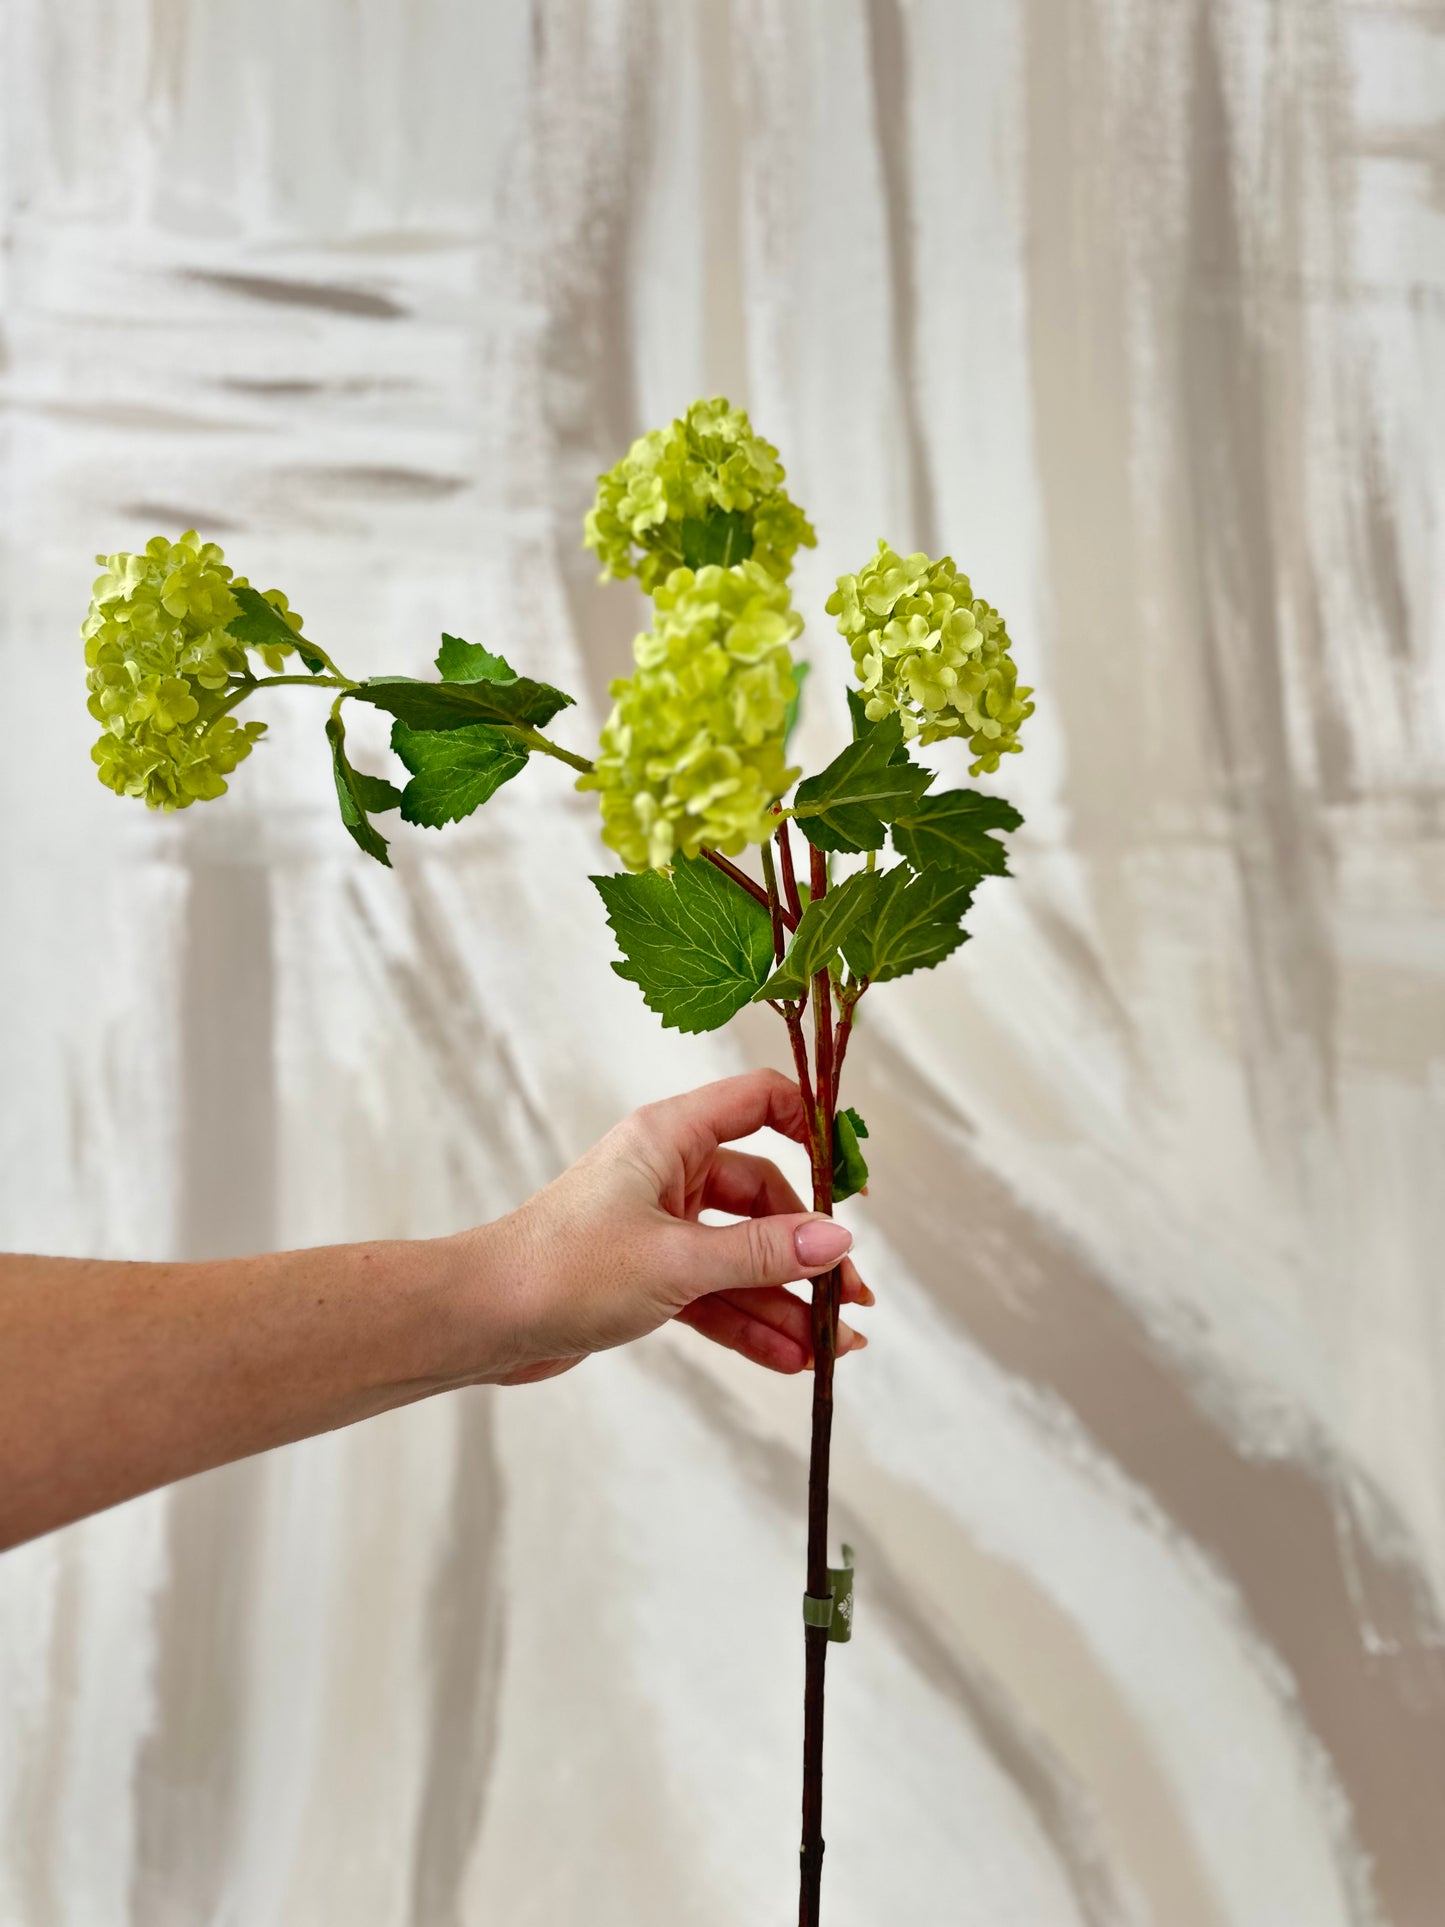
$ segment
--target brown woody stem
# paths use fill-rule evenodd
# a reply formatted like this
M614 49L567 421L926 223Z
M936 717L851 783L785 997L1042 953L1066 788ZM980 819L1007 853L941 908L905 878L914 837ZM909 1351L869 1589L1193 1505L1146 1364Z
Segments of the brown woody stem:
M722 873L761 904L772 909L768 892L745 872L716 850L704 846L701 850L701 855ZM797 920L778 905L776 909L789 930L795 928Z
M809 1066L803 1023L806 1002L805 998L797 1000L769 1000L787 1024L798 1084L803 1100L806 1133L811 1159L815 1130L815 1100ZM770 846L765 843L762 847L763 868L767 884L766 897L772 918L773 943L775 963L781 963L784 954L783 911L779 900L777 877Z
M834 1035L832 1092L834 1113L836 1113L844 1059L852 1032L856 1004L868 986L868 978L863 978L839 990L838 997L840 1016Z
M766 899L770 911L775 965L780 965L784 956L782 909L779 897L776 870L770 841L761 845L761 854L766 886Z
M803 1022L806 999L797 1001L783 1000L779 1007L787 1025L797 1079L803 1102L806 1137L810 1158L810 1167L814 1165L813 1146L816 1129L816 1103L810 1071Z
M785 907L791 912L795 928L802 915L802 905L795 874L791 842L787 820L782 819L776 833L783 882Z
M814 1598L828 1597L828 1538L829 1474L838 1311L841 1291L841 1271L837 1267L813 1281L812 1326L814 1377L808 1502L807 1593ZM819 1927L824 1840L822 1832L824 1711L828 1628L805 1625L805 1701L799 1927ZM814 1210L832 1215L832 1127L836 1096L830 977L826 967L813 978L817 1101L809 1106ZM812 900L818 901L827 891L826 858L821 851L810 849ZM778 832L786 882L792 868L785 823Z

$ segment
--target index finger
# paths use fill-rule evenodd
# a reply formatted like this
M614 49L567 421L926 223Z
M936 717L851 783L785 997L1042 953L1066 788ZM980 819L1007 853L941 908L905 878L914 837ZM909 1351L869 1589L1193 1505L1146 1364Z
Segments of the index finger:
M770 1127L800 1144L806 1137L803 1099L797 1085L780 1071L766 1068L726 1078L661 1102L652 1108L667 1130L689 1132L712 1147Z

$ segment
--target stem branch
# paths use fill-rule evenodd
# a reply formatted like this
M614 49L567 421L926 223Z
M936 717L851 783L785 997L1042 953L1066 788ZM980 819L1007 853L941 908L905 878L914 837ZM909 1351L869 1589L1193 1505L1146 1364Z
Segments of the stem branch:
M259 678L247 677L235 682L217 713L225 713L258 691L285 685L339 689L344 696L358 690L361 686L338 672L334 675L282 674ZM593 763L553 742L534 727L522 725L496 724L498 731L528 750L553 758L584 774L592 772Z
M787 1024L798 1083L803 1098L806 1131L811 1167L816 1168L813 1150L816 1111L814 1091L810 1072L803 1023L806 1000L784 1000L781 1007Z
M232 685L231 691L216 711L218 715L228 712L256 691L284 685L337 688L347 691L358 686L342 676L315 676L308 674L278 675L261 678L247 678Z
M795 921L801 920L802 908L794 867L791 841L786 820L782 820L776 833L786 904Z
M764 842L761 848L762 862L766 884L766 896L771 918L775 965L781 965L784 953L782 907L779 897L777 875L770 842Z
M767 891L721 853L705 845L699 853L739 887L772 912L775 906ZM775 930L775 961L781 961L782 952L778 948L778 937ZM796 927L793 921L782 912L782 920L790 928ZM765 845L765 871L767 867L767 854ZM780 913L782 906L776 906Z
M517 725L500 725L501 731L528 749L555 759L584 774L591 773L594 766L591 761L572 752L553 742L534 727Z
M868 986L869 979L862 978L841 988L838 993L840 1016L834 1035L832 1096L834 1110L836 1113L843 1064L852 1030L856 1005Z

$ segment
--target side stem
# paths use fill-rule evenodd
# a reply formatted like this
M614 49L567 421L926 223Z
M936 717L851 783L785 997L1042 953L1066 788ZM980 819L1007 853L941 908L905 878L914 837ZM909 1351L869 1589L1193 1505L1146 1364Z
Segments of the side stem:
M260 678L248 677L234 681L216 713L224 714L258 691L283 686L339 688L343 697L359 689L360 685L337 672L329 675L279 674ZM500 723L493 726L502 734L528 750L559 761L583 774L591 773L593 762L553 742L533 726ZM742 873L727 866L736 880L743 880ZM331 669L336 670L329 658L324 658ZM761 895L757 885L752 885L754 892Z
M832 1086L833 1108L836 1114L843 1065L852 1031L857 1003L867 988L869 980L863 977L840 988L838 998L840 1014L834 1035L833 1075Z
M770 883L768 889L764 889L737 866L715 849L703 845L700 854L723 874L757 901L769 908L774 924L775 961L781 962L782 952L778 946L781 927L785 926L790 930L796 928L796 919L790 916L777 897L775 877ZM769 872L771 865L771 848L764 843L763 852L765 875Z
M358 686L338 673L334 675L281 674L260 678L249 678L231 683L227 694L214 713L218 715L226 713L257 691L280 686L292 685L308 687L339 688L344 692Z
M517 725L503 725L503 732L512 737L529 750L559 761L584 774L590 773L594 766L591 761L574 753L555 743L534 727Z
M773 856L771 842L764 842L761 847L762 863L766 885L765 896L770 912L775 965L781 965L784 953L782 908L779 897L777 877Z
M801 899L796 880L791 842L787 821L782 819L776 833L783 883L785 904L795 920L800 920L802 913Z

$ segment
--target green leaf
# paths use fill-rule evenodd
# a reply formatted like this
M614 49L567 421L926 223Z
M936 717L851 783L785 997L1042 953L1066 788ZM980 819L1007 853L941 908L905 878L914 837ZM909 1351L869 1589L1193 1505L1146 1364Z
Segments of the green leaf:
M702 858L679 860L670 877L659 872L593 877L626 962L612 964L617 974L638 984L649 1007L660 1015L664 1024L689 1033L717 1029L750 1001L768 973L772 958L771 922L767 909Z
M494 655L481 646L444 633L435 666L443 680L470 682L483 680L509 682L517 680L515 672L503 657Z
M731 567L752 555L754 544L749 519L741 510L726 511L713 506L703 517L686 517L681 524L681 547L684 564L695 570L710 564Z
M895 847L917 870L932 866L952 869L971 868L978 877L1009 874L1005 847L990 831L1015 831L1023 821L1018 811L1004 800L968 788L922 797L916 807L895 818L891 836Z
M436 829L469 815L526 766L529 753L497 727L479 723L442 731L413 730L399 719L392 727L391 745L413 776L400 799L403 821Z
M811 672L811 663L805 659L793 663L793 675L795 683L795 691L785 710L784 727L784 755L800 716L803 684Z
M242 611L227 626L227 633L249 646L260 647L287 645L293 648L311 674L322 673L327 666L324 660L306 640L292 628L263 594L248 585L232 583L232 592Z
M901 720L894 713L845 748L823 772L799 784L792 809L809 841L822 850L853 852L882 848L888 822L915 806L933 779L933 773L912 763L903 748Z
M868 1127L857 1110L847 1106L835 1114L832 1133L833 1165L832 1196L836 1203L864 1190L868 1182L868 1167L857 1141L868 1136Z
M862 692L850 686L846 692L855 740L861 739L878 726L866 717L866 698Z
M907 864L900 864L882 874L881 885L843 942L843 953L853 974L877 983L937 964L966 940L960 921L971 901L978 877L932 868L916 874Z
M867 909L883 879L879 873L859 872L819 899L808 901L783 961L757 993L755 1000L802 998L811 978L830 964L839 951L845 936Z
M525 677L427 682L405 677L373 677L349 691L350 696L388 711L412 729L427 731L452 730L481 722L522 727L544 725L561 709L572 704L573 699L557 689Z
M390 868L387 841L370 824L362 790L381 779L362 778L353 770L345 753L345 731L339 715L332 714L327 720L326 733L331 745L334 775L341 817L346 830L364 852Z
M387 780L353 769L351 773L351 785L362 808L370 814L383 813L400 806L403 799L401 790Z

